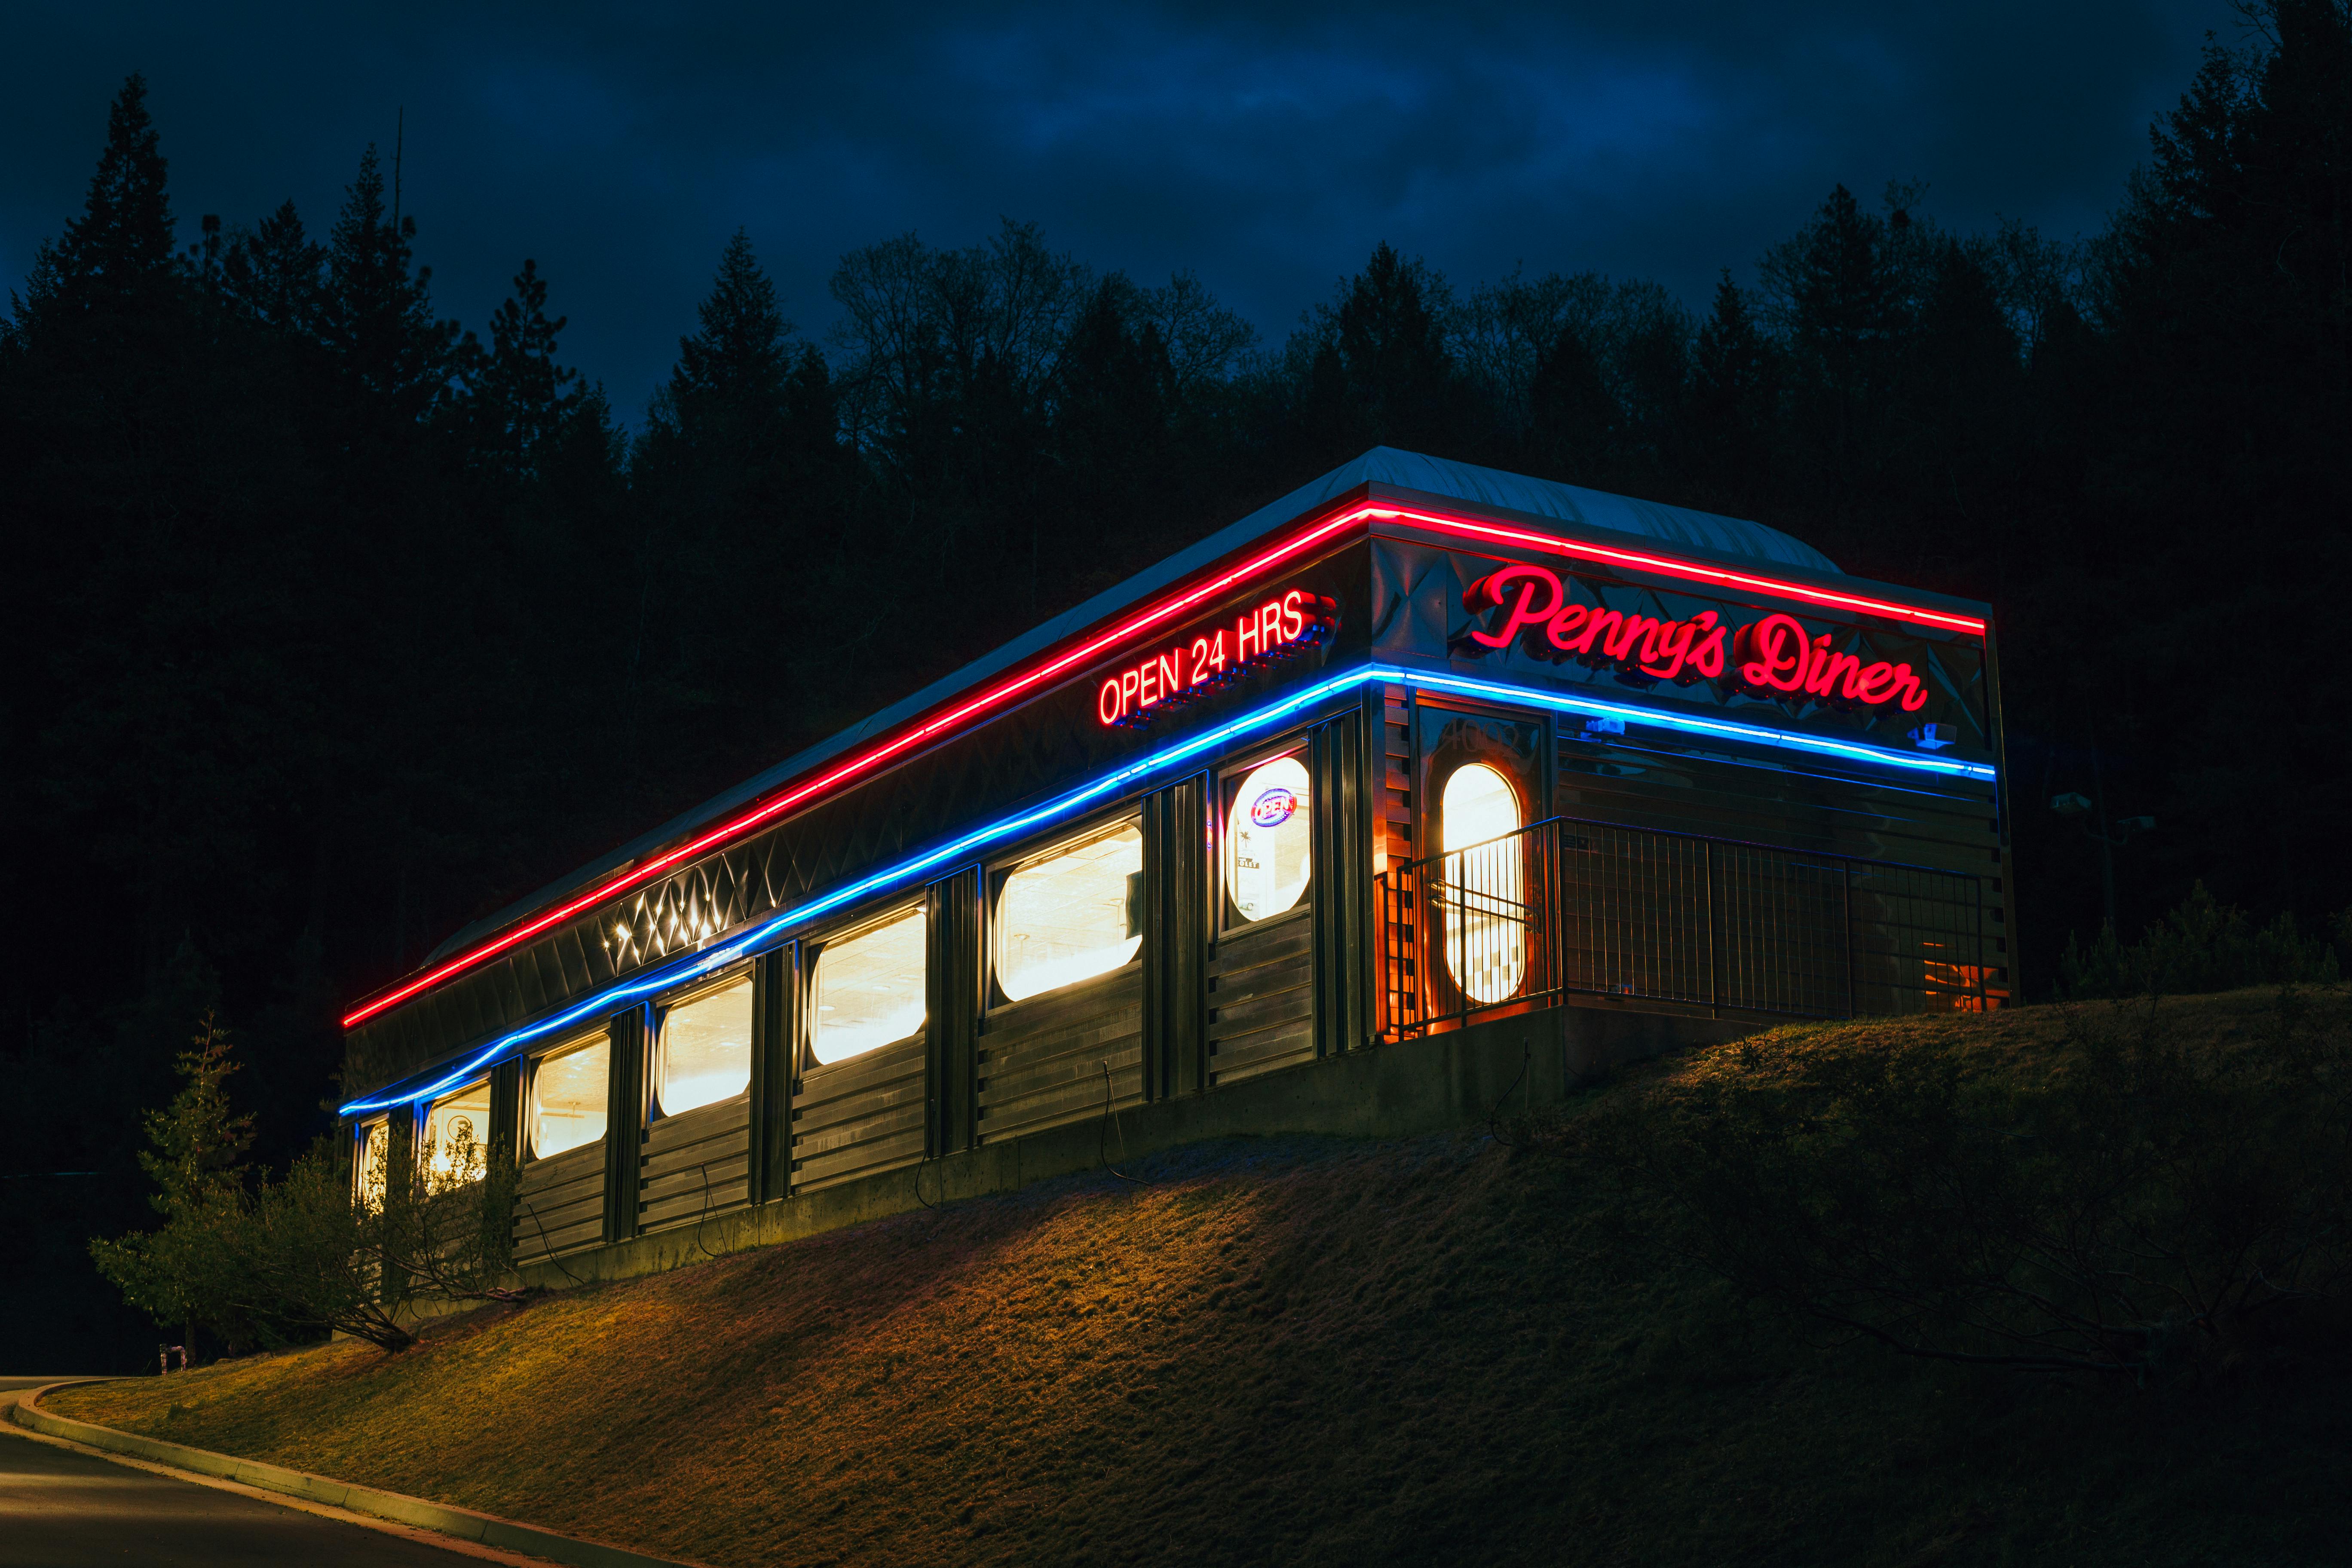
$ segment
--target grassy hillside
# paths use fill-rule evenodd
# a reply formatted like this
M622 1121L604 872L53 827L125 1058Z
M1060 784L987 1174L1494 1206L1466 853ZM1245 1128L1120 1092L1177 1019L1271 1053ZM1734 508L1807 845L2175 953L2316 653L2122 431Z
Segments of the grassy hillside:
M574 1290L438 1323L398 1357L352 1342L62 1394L62 1412L713 1563L2191 1563L2342 1562L2352 1422L2342 1383L2310 1377L2157 1394L1921 1364L1864 1348L1817 1350L1796 1326L1626 1242L1593 1189L1559 1158L1467 1137L1377 1143L1307 1138L1220 1142L1142 1163L1140 1187L1109 1177L1065 1181L617 1285ZM2054 1009L1979 1018L1811 1030L1797 1044L1863 1029L1957 1032L1990 1072L2037 1072L2059 1047ZM2218 1038L2253 1026L2267 1000L2242 994L2167 1004L2184 1023Z

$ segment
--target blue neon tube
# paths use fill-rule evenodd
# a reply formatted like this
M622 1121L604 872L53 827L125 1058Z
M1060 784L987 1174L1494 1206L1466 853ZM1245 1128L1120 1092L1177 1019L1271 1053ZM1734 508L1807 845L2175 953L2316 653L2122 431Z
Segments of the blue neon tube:
M343 1104L338 1114L346 1117L424 1100L453 1089L550 1033L737 962L785 933L858 900L911 881L977 851L1100 803L1146 777L1171 770L1237 739L1281 722L1331 696L1371 684L1391 685L1591 716L1753 744L1790 749L1943 776L1990 781L1997 777L1993 766L1729 721L1662 711L1638 705L1435 672L1374 664L1326 679L1265 707L1160 750L1046 803L988 825L763 921L721 946L678 960L635 980L617 984L486 1046L464 1063L419 1089Z

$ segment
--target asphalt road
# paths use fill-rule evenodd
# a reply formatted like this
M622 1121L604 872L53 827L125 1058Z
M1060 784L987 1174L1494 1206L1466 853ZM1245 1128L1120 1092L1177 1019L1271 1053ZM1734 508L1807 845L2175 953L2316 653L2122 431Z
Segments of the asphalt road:
M28 1439L5 1415L17 1393L59 1378L0 1378L0 1568L85 1568L89 1565L134 1563L143 1568L210 1568L253 1564L348 1565L352 1568L452 1568L471 1559L406 1539L117 1464Z

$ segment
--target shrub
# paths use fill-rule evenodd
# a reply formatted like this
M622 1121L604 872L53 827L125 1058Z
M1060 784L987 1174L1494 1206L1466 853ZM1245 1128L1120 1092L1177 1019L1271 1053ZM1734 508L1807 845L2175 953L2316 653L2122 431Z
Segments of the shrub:
M207 1011L174 1066L185 1082L166 1109L142 1113L150 1148L138 1154L141 1165L156 1186L148 1201L167 1220L161 1231L90 1241L90 1252L101 1274L121 1289L128 1302L173 1332L200 1324L233 1347L251 1343L266 1331L236 1301L244 1294L226 1235L245 1189L247 1169L243 1161L253 1138L251 1115L232 1115L226 1082L238 1068L228 1031Z
M208 1016L180 1068L191 1080L167 1110L147 1116L153 1152L141 1157L160 1188L152 1202L167 1221L159 1231L89 1243L94 1261L131 1303L164 1324L202 1323L232 1345L283 1343L328 1332L346 1332L393 1351L412 1343L413 1306L420 1300L516 1300L529 1293L512 1279L511 1221L518 1173L509 1149L478 1147L464 1134L445 1171L403 1157L368 1173L360 1195L343 1142L324 1137L294 1161L281 1180L248 1184L239 1159L250 1140L250 1118L230 1118L224 1085L234 1069L226 1035Z
M1544 1141L1663 1218L1656 1238L1753 1298L1916 1357L2139 1379L2212 1371L2319 1342L2310 1326L2343 1302L2352 1258L2352 1038L2343 998L2284 992L2252 1037L2225 1043L2185 1037L2165 1009L2113 1007L2076 1013L2056 1059L2031 1075L1995 1067L1952 1032L1895 1025L1786 1030L1709 1052L1685 1071L1555 1128Z
M2118 941L2112 925L2104 925L2088 952L2081 951L2072 934L2061 960L2060 995L2076 999L2206 993L2264 984L2329 984L2339 979L2337 954L2325 937L2304 938L2292 914L2282 912L2269 925L2257 928L2242 910L2221 904L2200 880L2183 902L2147 930L2140 942L2127 947ZM2352 933L2352 910L2337 921L2346 933Z

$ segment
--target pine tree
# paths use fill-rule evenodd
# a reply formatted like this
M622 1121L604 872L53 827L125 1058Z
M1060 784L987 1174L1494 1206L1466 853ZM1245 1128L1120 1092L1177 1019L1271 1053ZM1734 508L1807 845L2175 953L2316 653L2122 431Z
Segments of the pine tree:
M2017 438L2023 393L2024 368L2018 339L1986 267L1958 240L1948 240L1943 247L1902 368L1902 409L1917 432L1912 470L1942 480L1920 485L1921 506L1958 506L1965 513L1969 500L1998 482Z
M155 1185L149 1203L167 1222L157 1231L114 1239L92 1238L88 1247L99 1271L119 1287L131 1304L148 1312L158 1324L188 1333L199 1323L234 1343L250 1339L251 1317L239 1307L241 1279L228 1236L242 1218L254 1118L231 1112L226 1082L241 1065L232 1059L230 1037L208 1010L176 1063L184 1085L165 1109L142 1113L149 1148L139 1152L139 1164Z
M83 216L68 223L58 242L40 246L27 280L27 305L35 317L52 311L118 310L165 286L174 277L175 244L167 189L167 164L160 152L160 135L147 109L144 77L130 75L110 108L107 142L88 190Z
M418 424L447 391L459 341L456 323L435 321L430 305L430 268L411 268L415 216L403 216L396 228L386 215L383 180L373 144L363 153L327 247L327 280L320 331L346 386L361 405L355 416L379 440Z
M1622 411L1607 386L1599 361L1582 332L1573 324L1562 328L1538 365L1529 389L1531 458L1544 472L1580 484L1603 487L1610 483L1609 460L1616 441Z
M687 439L706 449L716 441L747 453L773 437L784 413L784 384L793 363L792 329L778 307L773 283L760 266L747 234L739 228L724 249L711 291L698 309L698 331L681 340L679 359L667 388L666 406L657 416L668 418Z
M1381 241L1329 318L1329 329L1363 429L1373 443L1426 448L1449 445L1457 424L1455 364L1444 341L1443 314L1450 300L1444 281L1419 259L1407 260Z
M1788 431L1798 460L1790 476L1818 508L1815 530L1832 554L1850 553L1854 541L1870 535L1865 514L1883 491L1883 476L1895 440L1892 385L1909 325L1899 259L1912 249L1908 211L1899 207L1884 219L1865 212L1841 184L1797 236L1768 253L1762 270L1789 353L1790 392Z
M1840 184L1805 231L1790 246L1782 268L1791 338L1834 405L1836 416L1849 432L1856 411L1882 379L1901 324L1901 302L1888 253L1888 226L1876 216L1861 212L1852 194Z
M535 472L544 451L582 406L586 395L576 371L556 363L557 342L568 318L546 316L547 284L528 258L511 282L515 292L494 312L490 323L491 344L473 379L472 395L477 457L511 477L520 479Z
M47 468L72 489L63 505L121 504L122 490L134 486L152 437L131 443L132 460L125 462L123 435L173 417L169 404L176 358L188 351L184 316L190 300L177 261L161 138L148 111L144 79L133 73L110 106L106 145L89 185L81 216L68 223L57 242L39 245L5 337L12 352L27 357L17 383L44 387L37 405L22 409L18 419L0 421L0 442L27 441L14 465L21 503L27 477Z
M325 251L309 238L293 201L288 200L247 235L238 236L228 247L220 269L223 294L253 321L289 335L309 337L319 331Z
M1778 356L1727 268L1722 273L1709 316L1697 333L1694 357L1694 391L1685 426L1696 479L1714 503L1737 510L1769 491L1774 455L1773 433L1779 417L1780 380Z
M1128 318L1138 302L1135 290L1123 276L1114 275L1098 283L1058 356L1053 393L1053 440L1057 460L1066 472L1086 475L1089 493L1107 496L1135 488L1155 468L1168 440L1172 374L1156 322L1145 321L1137 331Z
M158 1189L150 1200L158 1212L169 1216L223 1200L241 1191L246 1171L244 1158L253 1141L253 1115L232 1114L226 1082L242 1066L232 1058L231 1036L210 1010L201 1018L189 1047L180 1053L176 1065L184 1085L165 1110L142 1113L151 1149L140 1154L140 1163Z

